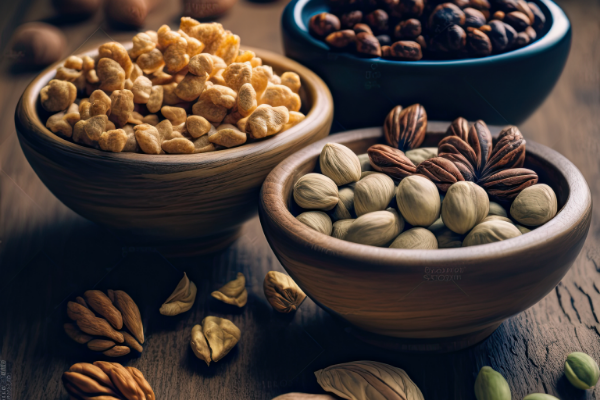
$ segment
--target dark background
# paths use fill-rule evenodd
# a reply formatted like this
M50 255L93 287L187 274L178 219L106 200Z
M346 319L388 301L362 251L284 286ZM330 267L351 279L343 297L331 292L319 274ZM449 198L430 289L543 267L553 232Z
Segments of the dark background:
M284 271L268 246L256 217L245 226L243 236L229 249L217 255L170 259L154 248L126 248L107 232L69 210L45 188L24 158L15 133L13 115L19 96L35 73L10 71L12 55L6 45L15 28L24 21L52 20L53 13L48 0L0 1L0 243L0 359L7 361L13 399L68 399L59 377L72 363L98 359L83 347L70 341L62 331L66 300L90 288L127 290L140 306L147 336L142 357L118 359L142 370L159 399L267 399L291 391L322 392L316 382L313 371L336 363L364 359L383 361L406 370L428 399L474 399L473 385L477 372L484 365L492 366L506 377L516 400L531 392L546 392L563 399L600 399L600 388L587 393L573 389L564 378L562 365L568 352L583 351L600 360L600 208L595 209L589 237L576 263L557 288L538 304L505 322L488 340L468 350L442 356L422 356L395 354L367 347L352 338L308 298L297 314L284 316L274 313L262 293L262 281L268 269ZM587 179L594 199L599 199L600 121L600 1L563 0L558 2L572 20L574 36L571 55L562 78L543 106L520 128L527 138L551 147L571 159ZM242 44L282 52L279 21L285 2L255 3L242 0L221 20L225 27L242 37ZM242 340L226 358L208 367L194 356L189 346L190 329L208 314L230 318L242 331ZM68 41L69 52L95 47L108 40L129 40L134 33L116 31L107 26L101 12L87 21L62 25ZM192 311L173 318L160 316L158 309L180 279L183 271L198 285L198 295ZM239 270L246 275L250 301L242 310L230 308L211 299L210 292L234 277ZM148 16L145 29L157 29L163 22L175 27L182 6L175 0L166 0Z

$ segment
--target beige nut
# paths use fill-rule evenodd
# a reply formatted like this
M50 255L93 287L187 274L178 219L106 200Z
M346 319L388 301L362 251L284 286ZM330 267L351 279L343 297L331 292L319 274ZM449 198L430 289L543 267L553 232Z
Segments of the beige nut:
M440 215L441 203L438 190L434 183L425 177L414 175L405 178L399 183L396 194L396 200L399 210L407 222L415 226L427 227L436 221Z
M230 109L236 104L237 97L237 93L232 89L226 86L217 85L213 85L210 87L206 88L205 93L208 98L216 105L218 105Z
M224 124L220 125L214 133L208 135L209 141L214 144L229 148L241 145L245 143L247 139L247 134L239 130L236 126L229 124Z
M301 101L299 95L293 92L289 87L282 85L273 85L267 87L259 98L259 104L268 104L274 107L285 106L290 111L299 111L301 107Z
M354 210L354 187L349 186L338 188L338 194L339 200L331 215L332 221L345 220L353 218Z
M121 67L125 73L125 78L129 78L131 73L133 69L133 64L129 55L127 51L121 43L115 42L109 42L101 45L98 49L98 59L106 58L111 59L117 62Z
M69 138L71 137L73 132L73 128L69 122L65 120L65 112L60 112L49 117L47 121L45 126L52 131L52 132L64 137Z
M160 154L161 150L161 146L162 140L157 129L153 126L148 124L142 124L134 127L134 131L136 140L140 147L143 152L147 154Z
M557 214L558 205L556 195L550 186L543 184L536 184L525 189L516 197L511 206L510 213L513 218L521 224L526 226L535 227L542 225L552 219Z
M189 73L185 75L183 80L179 83L175 89L175 93L181 100L189 102L196 100L204 90L208 75L198 76Z
M434 234L426 228L416 227L408 230L400 234L392 243L389 247L391 248L404 249L422 249L426 250L438 248L438 243Z
M195 75L199 76L203 76L206 74L210 76L213 71L213 58L209 54L204 53L192 56L188 65L188 72Z
M170 316L177 315L190 310L192 307L195 301L197 290L196 285L190 281L185 272L183 277L180 281L175 289L169 297L165 301L158 311L163 315Z
M192 107L192 113L195 115L201 116L203 117L212 123L216 124L220 124L226 116L227 112L227 108L214 104L203 92L200 97L196 103Z
M174 125L178 125L186 121L187 115L185 109L180 107L162 106L161 111L162 115L170 121Z
M289 276L277 271L269 271L266 275L263 284L263 289L265 296L270 304L277 312L284 313L289 313L298 309L306 298L306 295L294 281Z
M289 112L289 118L288 123L284 124L284 125L281 130L280 133L285 131L295 126L304 120L306 117L305 115L299 112L298 112L293 111Z
M259 139L279 133L283 127L289 120L289 112L287 108L282 106L278 107L272 107L269 105L260 105L248 118L245 125L246 131L251 139Z
M298 94L301 86L301 81L299 75L293 72L286 72L281 75L281 84L290 88L292 92Z
M354 195L354 209L357 216L361 216L371 212L385 210L388 206L394 197L395 187L393 180L387 175L380 173L374 173L359 180L355 186Z
M438 156L438 151L437 147L424 147L422 148L413 149L405 152L406 157L412 161L415 166L417 166L424 161Z
M466 237L463 242L463 247L486 244L521 236L520 230L511 223L499 220L491 220L489 221L480 223L473 228Z
M110 130L102 133L98 141L99 146L102 150L107 151L118 153L123 151L126 145L128 140L128 136L123 129L116 129L114 130Z
M54 79L49 82L47 86L43 87L40 92L40 97L42 106L46 111L55 112L66 110L75 100L77 96L77 88L71 83Z
M160 50L156 48L146 53L142 54L137 58L136 62L143 72L147 74L155 73L158 70L165 65L164 57ZM153 82L154 85L159 83Z
M346 234L344 240L356 243L375 246L388 246L400 233L404 228L404 219L392 208L382 211L377 211L366 214L359 217L350 225Z
M187 53L187 42L184 38L180 37L174 43L169 45L166 49L163 56L165 64L165 68L168 73L175 73L180 71L189 64L189 56Z
M333 209L337 205L339 200L338 193L338 187L331 179L321 174L311 173L303 176L295 183L293 191L293 197L297 204L304 209L328 211Z
M133 83L133 86L131 90L134 96L134 103L139 104L147 104L149 100L152 90L152 82L147 77L143 76L138 76Z
M253 87L250 83L245 83L239 88L237 100L237 110L242 117L247 117L251 115L253 111L257 108L257 100L256 93Z
M126 89L122 90L117 90L113 91L110 97L111 101L111 110L109 118L117 127L121 127L125 125L129 119L134 108L134 96L132 92Z
M193 142L186 138L172 138L174 139L169 139L162 142L161 147L166 153L173 154L190 154L194 153L195 148Z
M100 83L99 89L109 92L116 90L120 90L124 89L126 74L120 64L111 58L101 58L99 61L96 69L98 78Z
M150 36L147 33L141 32L134 36L132 40L133 44L132 48L129 52L130 57L135 60L141 55L149 52L153 50L156 46L156 44Z
M318 232L322 233L326 235L330 236L333 228L331 219L325 212L319 211L308 211L300 214L296 217L298 221Z
M322 149L319 160L322 174L329 177L335 182L337 186L342 186L354 182L360 181L361 171L360 162L357 155L346 146L336 143L327 143Z
M212 126L209 121L205 118L200 116L192 115L187 117L186 122L186 128L188 133L194 138L198 138L208 133Z
M225 68L222 75L226 85L227 86L236 91L239 91L242 86L246 84L251 84L252 80L252 66L248 63L232 63Z
M489 211L489 201L488 196L484 189L472 182L462 181L450 186L443 200L441 213L444 224L453 231L460 234L465 234L486 217Z
M349 229L351 224L356 220L354 219L346 219L342 220L339 220L333 223L333 227L331 236L338 239L344 240L345 237Z
M89 108L89 112L90 116L103 115L108 115L111 110L111 98L102 90L96 90L90 94L89 101L90 105Z
M222 58L224 62L228 65L232 63L239 54L240 42L240 36L228 33L220 45L216 52L216 55Z

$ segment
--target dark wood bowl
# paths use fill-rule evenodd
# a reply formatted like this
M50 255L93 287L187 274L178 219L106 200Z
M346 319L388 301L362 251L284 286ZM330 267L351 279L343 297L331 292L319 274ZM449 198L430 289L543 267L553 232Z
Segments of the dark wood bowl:
M23 94L16 110L15 121L21 147L27 159L44 184L66 205L84 217L108 228L126 242L185 249L191 243L197 252L218 250L236 238L242 224L255 214L261 185L268 173L281 161L298 150L328 135L332 121L332 99L328 88L318 76L303 66L281 55L259 49L247 48L253 51L276 71L294 71L300 75L302 82L303 111L308 115L302 123L278 135L235 148L215 152L189 155L154 155L131 153L111 153L83 146L63 139L45 128L45 113L38 100L40 90L54 75L58 63L48 68L32 81ZM94 51L86 54L93 56L98 53Z
M520 237L496 243L465 248L430 250L408 250L381 248L351 243L322 234L297 221L290 209L297 210L292 198L292 188L297 179L315 169L321 150L326 143L334 142L346 145L358 154L364 153L373 144L382 142L382 129L370 128L332 135L294 154L279 165L270 173L262 187L259 213L263 229L271 247L284 267L303 290L320 305L349 326L350 330L365 341L394 350L409 352L443 352L461 349L475 344L491 334L503 321L535 304L554 288L570 268L583 246L591 221L592 202L589 188L583 176L571 162L555 151L534 142L527 142L526 167L533 169L539 174L540 182L549 184L556 192L560 210L556 217L543 226ZM449 123L429 123L425 146L437 146ZM495 136L500 127L490 127Z

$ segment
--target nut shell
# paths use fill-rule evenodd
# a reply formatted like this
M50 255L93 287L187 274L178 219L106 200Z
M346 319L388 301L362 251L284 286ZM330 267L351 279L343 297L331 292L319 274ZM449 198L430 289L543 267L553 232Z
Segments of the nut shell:
M372 173L362 179L355 185L354 194L354 209L357 216L361 216L371 212L384 210L387 208L394 196L395 186L393 180L387 175L380 173Z
M359 181L361 176L361 165L358 156L346 146L336 143L327 143L322 149L320 157L320 166L322 174L332 179L338 187L349 183Z
M427 227L437 220L440 215L441 203L438 190L434 183L425 177L415 175L403 179L398 186L396 194L396 201L400 212L406 221L415 226Z
M441 209L442 220L447 227L453 231L460 234L465 234L486 217L489 212L489 200L486 192L479 186L472 182L457 182L450 187L444 198Z
M400 234L392 243L389 247L391 248L404 249L421 249L426 250L438 248L438 243L434 234L427 229L420 227L414 227Z
M542 225L552 219L557 214L558 205L556 195L550 186L543 184L537 184L522 190L512 203L510 210L511 216L518 222L526 226L536 227Z
M263 284L264 294L270 304L277 312L284 313L289 313L298 309L306 298L306 295L293 280L289 276L277 271L269 271L265 277Z
M520 236L522 235L518 228L511 223L497 219L496 219L483 222L475 226L464 239L463 247L486 244L500 241Z
M334 208L338 202L338 188L334 181L324 175L315 173L311 173L301 177L294 186L293 194L295 202L302 208L307 209L328 211Z
M375 246L386 246L396 237L400 234L404 227L404 220L396 211L390 208L389 210L372 212L359 217L349 226L347 234L345 235L344 240L356 243Z
M384 125L384 130L385 140L388 145L392 147L397 148L403 151L407 151L419 147L424 140L427 127L427 115L424 107L419 104L415 104L405 109L400 106L394 107L387 116Z

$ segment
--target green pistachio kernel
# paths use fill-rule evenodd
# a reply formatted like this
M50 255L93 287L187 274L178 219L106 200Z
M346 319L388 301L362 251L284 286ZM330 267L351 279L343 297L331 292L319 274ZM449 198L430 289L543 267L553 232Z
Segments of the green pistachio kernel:
M475 382L475 387L474 385L476 400L511 400L511 392L508 384L502 375L488 366L484 366L480 371Z
M574 352L569 354L565 363L564 370L566 376L573 386L585 390L593 388L598 381L600 375L600 371L597 363L587 354L579 352Z
M534 393L536 394L530 394L526 396L523 400L560 400L555 397L551 395L538 393Z

